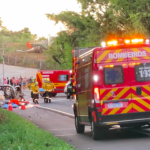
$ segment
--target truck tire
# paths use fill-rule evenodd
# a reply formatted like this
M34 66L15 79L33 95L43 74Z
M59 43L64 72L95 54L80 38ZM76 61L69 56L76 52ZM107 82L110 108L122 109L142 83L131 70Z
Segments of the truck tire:
M77 116L75 116L75 122L76 132L79 133L84 133L85 127L85 125L82 125L80 124Z
M93 122L93 118L91 122L91 127L92 137L95 141L96 140L102 139L104 132L103 134L103 129L102 129L95 125L94 120Z

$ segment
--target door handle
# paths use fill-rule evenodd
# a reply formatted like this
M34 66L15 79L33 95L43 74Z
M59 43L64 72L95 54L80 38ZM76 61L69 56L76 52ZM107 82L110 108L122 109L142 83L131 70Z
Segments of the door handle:
M142 92L141 87L136 87L136 91L137 95L141 95Z

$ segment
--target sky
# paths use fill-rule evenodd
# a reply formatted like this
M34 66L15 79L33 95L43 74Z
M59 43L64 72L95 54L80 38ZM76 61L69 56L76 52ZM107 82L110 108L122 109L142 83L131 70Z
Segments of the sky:
M43 36L47 38L49 34L50 35L52 36L54 35L61 30L65 29L61 23L55 26L55 23L47 18L45 14L50 13L48 14L53 13L57 14L63 11L67 10L71 11L80 12L81 8L79 4L78 4L76 0L0 0L0 16L3 23L2 25L6 27L8 30L17 31L21 30L26 27L28 27L32 34L37 34L39 38Z

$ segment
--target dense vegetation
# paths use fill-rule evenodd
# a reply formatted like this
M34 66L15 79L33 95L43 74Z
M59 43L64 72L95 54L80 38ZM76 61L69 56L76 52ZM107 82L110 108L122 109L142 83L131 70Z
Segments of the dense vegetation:
M48 58L46 62L48 66L52 65L54 66L57 64L59 68L66 69L72 69L72 49L75 47L83 47L100 46L102 41L104 41L108 38L123 37L135 37L139 36L148 37L150 36L150 0L77 0L81 7L81 12L79 13L71 11L64 11L59 14L47 14L47 18L56 22L57 23L62 22L65 26L67 30L59 32L57 36L47 52L46 53L47 58ZM25 43L27 41L36 40L37 36L31 34L28 28L24 28L23 30L16 32L9 31L4 27L2 26L2 22L0 19L0 26L2 29L0 32L0 36L9 36L10 38L6 40L6 43L11 40L13 42Z
M4 110L0 108L0 149L3 150L47 150L73 150L73 147L69 145L63 141L55 137L50 133L38 128L38 127L22 118L18 115L8 111L9 110Z
M49 50L49 53L53 55L49 58L48 62L51 62L52 56L58 58L59 62L56 63L61 64L61 68L67 69L72 68L71 60L71 52L74 47L83 47L96 46L100 46L100 43L108 38L113 37L130 37L139 36L150 37L150 0L76 0L81 4L82 8L81 13L78 13L70 11L64 11L57 15L55 14L47 14L47 16L50 20L54 20L56 23L62 22L66 26L67 30L59 32L52 45Z

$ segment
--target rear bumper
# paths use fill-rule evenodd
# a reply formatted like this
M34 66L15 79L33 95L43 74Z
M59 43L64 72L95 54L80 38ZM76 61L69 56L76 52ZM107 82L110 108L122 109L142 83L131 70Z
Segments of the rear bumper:
M135 124L139 124L137 123L142 124L149 123L150 121L150 112L142 112L138 113L134 113L122 114L113 115L101 116L101 117L99 116L98 118L101 118L101 121L99 121L99 125L101 126L114 125L126 125Z
M117 125L128 125L132 124L133 125L138 123L139 124L145 124L150 122L150 118L142 118L144 119L139 119L125 120L114 121L108 122L102 122L101 121L100 126L104 126Z

